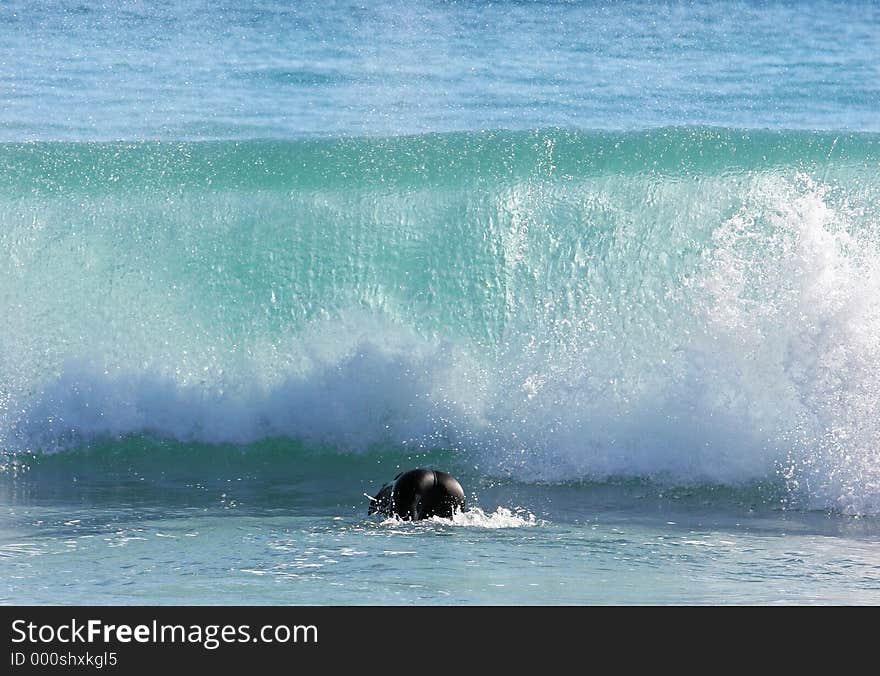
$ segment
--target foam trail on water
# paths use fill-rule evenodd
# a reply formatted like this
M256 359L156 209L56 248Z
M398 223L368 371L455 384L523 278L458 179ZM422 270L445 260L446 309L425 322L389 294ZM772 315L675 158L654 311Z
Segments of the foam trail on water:
M512 509L498 506L493 512L487 512L477 506L462 512L456 512L451 519L435 516L423 521L416 522L416 526L421 526L434 524L469 528L496 529L531 527L545 525L545 521L536 518L534 514L518 508ZM380 526L397 528L405 524L412 524L397 517L388 517L381 522Z

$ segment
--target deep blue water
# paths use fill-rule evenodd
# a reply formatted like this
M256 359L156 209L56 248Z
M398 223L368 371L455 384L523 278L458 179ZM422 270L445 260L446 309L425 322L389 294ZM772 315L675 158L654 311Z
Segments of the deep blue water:
M0 140L43 140L248 138L353 135L393 135L455 130L531 129L551 126L622 130L674 125L880 131L877 102L880 98L880 8L873 2L337 2L4 2L0 14L3 56L0 60Z

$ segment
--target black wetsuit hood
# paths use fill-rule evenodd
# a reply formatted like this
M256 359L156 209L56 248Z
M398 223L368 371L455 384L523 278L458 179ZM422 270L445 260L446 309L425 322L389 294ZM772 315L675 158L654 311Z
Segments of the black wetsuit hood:
M369 514L378 513L410 520L419 520L436 516L450 519L456 511L463 511L466 505L463 489L457 480L446 472L420 468L398 474L392 481L384 485L370 504Z

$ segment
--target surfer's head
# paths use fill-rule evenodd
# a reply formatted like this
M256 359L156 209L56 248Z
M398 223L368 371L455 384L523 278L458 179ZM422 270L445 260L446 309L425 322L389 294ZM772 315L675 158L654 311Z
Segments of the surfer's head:
M390 482L384 485L377 495L372 500L369 509L370 514L378 512L387 516L397 516L403 519L418 520L435 516L451 518L456 511L463 511L465 507L465 497L462 487L456 479L447 473L439 471L419 468L399 474Z

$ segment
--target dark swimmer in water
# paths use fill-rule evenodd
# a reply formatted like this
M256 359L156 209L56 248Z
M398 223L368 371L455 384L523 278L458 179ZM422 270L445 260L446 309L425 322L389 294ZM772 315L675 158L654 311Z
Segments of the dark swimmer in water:
M459 482L449 474L441 471L420 468L398 474L392 481L384 485L375 498L371 498L368 514L379 513L388 516L395 516L407 520L419 520L436 516L450 519L455 512L465 510L465 495Z

